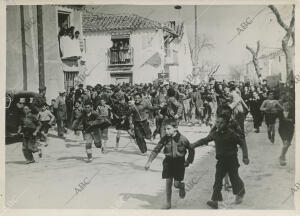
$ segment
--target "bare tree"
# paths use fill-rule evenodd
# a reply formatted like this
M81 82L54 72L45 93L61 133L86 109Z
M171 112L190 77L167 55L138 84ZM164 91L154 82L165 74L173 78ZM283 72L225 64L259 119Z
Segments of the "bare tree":
M211 61L203 60L203 58L201 58L201 54L205 49L209 50L215 48L214 44L207 36L203 35L202 36L198 35L196 40L196 45L194 48L190 43L191 56L194 68L192 74L191 74L187 77L190 82L195 83L201 80L205 79L206 76L211 76L219 70L220 65Z
M257 75L260 80L261 78L261 74L259 66L258 56L260 48L260 41L257 41L257 47L255 52L254 49L251 48L247 45L246 44L246 49L250 51L252 55L252 61Z
M240 81L242 76L243 76L244 72L244 69L242 65L233 65L229 66L229 72L232 80Z
M219 64L215 64L210 67L210 72L208 74L209 77L213 77L213 75L217 72L220 67L220 65Z
M204 49L208 49L209 50L214 48L215 47L213 43L211 42L209 38L208 38L204 35L202 36L198 36L197 39L197 46L193 48L191 48L191 55L194 67L195 66L199 66L200 62L200 54Z
M201 61L199 64L199 66L194 68L193 72L186 78L192 83L197 84L200 80L204 80L206 76L207 77L211 77L219 70L220 66L219 64L211 61Z
M282 40L282 48L286 58L286 63L287 79L287 83L291 84L293 83L294 75L294 64L295 44L295 5L293 5L292 12L292 17L289 26L286 25L283 21L276 7L272 5L267 6L269 7L275 16L279 25L286 31L286 33Z

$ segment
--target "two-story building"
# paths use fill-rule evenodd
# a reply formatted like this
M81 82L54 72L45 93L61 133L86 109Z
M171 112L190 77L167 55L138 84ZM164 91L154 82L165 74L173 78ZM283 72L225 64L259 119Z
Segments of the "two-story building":
M67 35L69 31L62 34L62 29L68 30L72 27L74 32L79 31L79 37L82 37L82 10L83 6L77 5L70 5L66 6L62 5L12 5L7 7L7 26L6 69L6 90L25 90L38 92L38 88L42 85L47 87L47 92L46 96L48 101L58 96L58 91L64 90L68 90L75 84L74 81L80 70L80 65L78 61L81 57L80 45L79 40L75 41L75 38L71 39Z
M191 59L189 68L183 66L190 62L186 60L191 58L188 44L187 35L183 33L183 29L177 29L177 25L167 25L133 14L120 14L116 15L94 14L85 14L83 17L84 51L88 74L84 83L94 85L98 83L105 84L129 82L130 83L149 83L161 77L168 77L173 81L183 81L184 74L188 74L192 68ZM180 42L184 38L185 43L184 47ZM182 57L182 53L188 57Z
M266 54L261 55L258 59L259 61L259 66L262 77L262 79L266 79L271 81L270 82L280 81L285 82L286 82L287 77L286 70L286 61L285 56L281 48L280 50L269 52ZM246 79L254 82L258 82L258 78L256 74L254 66L252 61L250 61L250 62L246 64Z

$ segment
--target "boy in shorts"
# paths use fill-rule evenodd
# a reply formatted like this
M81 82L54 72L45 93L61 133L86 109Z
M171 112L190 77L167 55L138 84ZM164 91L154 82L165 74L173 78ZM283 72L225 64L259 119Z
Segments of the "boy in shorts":
M97 148L102 148L101 139L99 128L99 121L100 117L99 113L93 110L93 106L91 102L87 101L84 106L85 106L82 114L80 117L79 121L82 121L83 127L83 138L85 142L85 146L88 159L87 162L91 162L93 160L92 153L92 145L93 141L94 143Z
M41 123L41 127L40 131L43 138L45 142L45 146L48 146L48 138L47 140L48 135L48 131L52 124L55 118L53 114L47 109L47 105L45 102L42 106L41 110L38 114L38 119Z
M106 145L108 138L108 128L110 125L110 120L111 110L110 106L106 104L106 101L103 97L100 101L100 103L97 108L96 110L99 114L101 119L103 119L103 120L106 124L99 128L100 132L100 135L102 143L102 149L101 147L102 153L107 153Z
M173 119L169 119L165 121L165 125L166 135L163 137L161 139L150 155L144 169L148 170L152 161L154 160L160 151L164 148L164 153L166 157L163 162L163 167L162 178L166 180L166 205L162 207L165 209L171 209L172 184L174 178L174 187L179 189L179 194L180 198L185 198L185 184L182 182L184 178L185 169L189 164L193 162L194 158L195 152L187 138L180 133L177 129L178 125L177 120ZM188 155L187 159L184 158L188 150Z
M72 123L72 129L74 130L74 134L77 136L81 135L80 134L80 130L81 132L83 128L81 121L80 120L81 114L82 116L83 109L80 101L76 101L73 108Z
M264 100L260 108L261 111L265 113L265 121L267 125L268 131L268 137L272 144L275 140L275 129L276 119L281 111L283 111L283 108L279 102L279 101L274 99L274 93L273 91L269 91L268 94L268 99Z

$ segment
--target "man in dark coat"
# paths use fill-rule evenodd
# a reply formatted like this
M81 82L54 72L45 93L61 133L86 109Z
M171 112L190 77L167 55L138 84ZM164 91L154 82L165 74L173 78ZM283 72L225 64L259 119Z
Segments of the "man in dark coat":
M46 88L45 86L40 88L39 89L39 94L35 95L33 98L32 104L31 104L33 108L33 110L31 110L35 113L38 113L41 109L44 103L45 105L46 101L46 96L45 98L46 92Z
M75 92L75 101L77 101L84 93L83 84L79 84L78 87L79 87Z

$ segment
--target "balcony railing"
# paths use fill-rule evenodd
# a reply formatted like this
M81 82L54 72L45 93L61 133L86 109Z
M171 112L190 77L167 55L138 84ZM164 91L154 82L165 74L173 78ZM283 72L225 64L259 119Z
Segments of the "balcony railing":
M120 49L116 48L112 48L108 49L107 56L107 61L109 67L120 66L132 66L134 63L134 59L133 57L134 51L132 47L128 48Z

